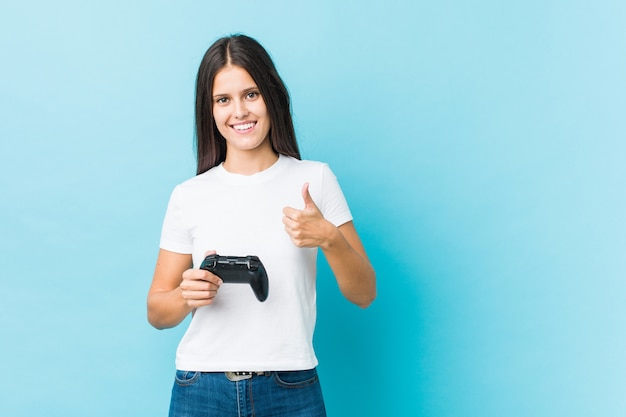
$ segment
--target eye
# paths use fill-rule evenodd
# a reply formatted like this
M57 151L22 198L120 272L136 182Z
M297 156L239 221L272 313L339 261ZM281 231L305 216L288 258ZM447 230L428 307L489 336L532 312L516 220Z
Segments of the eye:
M226 97L219 97L215 99L215 103L218 104L224 104L228 103L228 98Z
M246 94L246 98L250 100L253 100L259 97L260 95L261 94L257 91L251 91Z

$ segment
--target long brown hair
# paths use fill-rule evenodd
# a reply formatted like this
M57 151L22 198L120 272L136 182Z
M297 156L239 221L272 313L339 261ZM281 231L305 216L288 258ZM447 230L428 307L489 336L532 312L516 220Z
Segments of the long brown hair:
M229 64L244 68L256 83L267 108L270 119L269 139L274 152L301 159L292 119L289 93L266 50L255 39L239 34L218 39L205 53L199 68L196 85L195 126L196 130L197 174L201 174L224 161L226 156L226 141L219 132L213 119L212 109L213 103L212 94L214 79L218 71Z

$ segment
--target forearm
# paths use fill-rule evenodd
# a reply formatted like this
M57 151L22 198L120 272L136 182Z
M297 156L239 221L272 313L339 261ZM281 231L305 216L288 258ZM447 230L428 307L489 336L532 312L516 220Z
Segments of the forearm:
M343 295L350 301L363 308L368 307L376 297L376 278L374 269L367 258L351 223L348 227L336 228L331 232L327 241L321 248L334 274Z
M150 293L148 297L148 320L151 325L158 329L164 329L174 327L183 321L192 310L188 305L186 301L182 296L182 290L178 287L169 291L155 291Z

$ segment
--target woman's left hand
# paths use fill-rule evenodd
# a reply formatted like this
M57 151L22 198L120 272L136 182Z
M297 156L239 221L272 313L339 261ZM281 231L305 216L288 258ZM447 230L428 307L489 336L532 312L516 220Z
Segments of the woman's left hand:
M305 183L302 189L302 195L304 202L304 209L300 210L290 207L283 208L283 222L286 231L295 245L299 247L309 247L307 248L320 247L324 248L331 242L334 234L338 232L335 226L324 218L321 212L313 200L309 192L309 184Z

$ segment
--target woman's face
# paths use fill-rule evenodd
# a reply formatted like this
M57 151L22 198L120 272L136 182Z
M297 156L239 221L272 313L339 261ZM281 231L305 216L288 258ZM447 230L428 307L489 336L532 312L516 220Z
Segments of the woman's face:
M214 79L213 88L213 117L218 130L226 140L228 154L239 151L257 151L271 149L271 145L268 138L270 127L270 120L265 103L255 82L246 70L237 66L229 65L218 71Z

